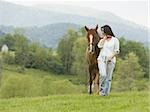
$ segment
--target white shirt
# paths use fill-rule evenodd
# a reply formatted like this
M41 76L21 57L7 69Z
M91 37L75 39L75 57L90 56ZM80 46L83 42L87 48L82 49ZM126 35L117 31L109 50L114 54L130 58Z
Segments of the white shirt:
M113 37L108 41L106 39L104 43L102 46L101 41L98 43L98 47L101 48L100 55L99 53L98 60L103 59L103 57L107 57L106 58L112 55L113 55L114 52L119 53L120 49L119 51L119 40L117 38ZM115 64L116 62L116 58L115 56L112 60Z

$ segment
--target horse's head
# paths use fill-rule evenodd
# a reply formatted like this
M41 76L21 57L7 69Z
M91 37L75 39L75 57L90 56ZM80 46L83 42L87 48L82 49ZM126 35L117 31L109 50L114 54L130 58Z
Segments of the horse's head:
M89 53L93 53L91 54L95 53L95 48L96 48L98 43L100 39L100 37L97 31L98 27L98 26L97 24L96 28L89 29L86 25L85 28L87 32L87 37L88 45L88 49Z

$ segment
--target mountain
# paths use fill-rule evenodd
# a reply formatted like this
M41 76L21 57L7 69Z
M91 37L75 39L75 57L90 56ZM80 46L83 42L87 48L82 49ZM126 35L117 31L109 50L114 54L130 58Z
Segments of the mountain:
M84 17L88 17L97 18L104 21L111 21L119 23L122 22L120 23L124 22L127 22L127 20L122 21L124 20L123 19L116 15L110 12L106 11L102 11L95 9L84 6L85 7L71 5L59 4L51 4L43 5L39 4L41 5L37 5L33 7L36 8L48 11L52 11L59 12L67 14L71 14L83 16ZM132 22L128 21L130 24L134 24Z
M0 36L6 35L5 34L5 33L1 31L0 32Z
M99 20L96 19L96 18L80 16L81 15L68 14L52 11L47 11L35 8L24 6L19 5L6 2L2 1L0 1L0 25L6 25L6 26L10 25L22 27L29 26L41 26L49 24L58 23L67 23L84 24L96 24Z
M66 33L68 29L72 29L77 30L80 28L81 28L81 26L76 24L66 23L58 23L54 24L51 24L43 26L37 27L36 26L32 27L26 27L18 28L10 26L2 26L1 24L0 29L0 30L6 33L12 33L17 29L21 30L24 34L26 36L30 39L29 40L36 42L40 42L41 44L45 46L50 47L56 48L58 44L60 38L62 38L65 33Z
M112 13L104 11L99 11L97 10L84 7L67 6L61 5L63 6L56 5L48 7L49 6L44 6L47 8L39 7L31 7L23 6L6 2L2 1L0 1L0 26L1 24L0 30L4 32L5 33L11 31L16 28L19 27L24 29L25 31L25 35L32 40L36 40L41 42L43 44L50 47L54 46L56 47L59 40L69 27L70 26L76 29L80 27L82 27L86 25L90 27L95 27L96 23L97 24L101 25L108 24L112 27L113 31L117 37L119 37L124 36L126 39L138 41L145 43L149 42L147 41L149 37L148 33L149 29L143 26L138 25L134 23L121 18L119 16L115 15Z
M56 23L58 24L53 24L47 25L40 27L34 27L24 28L25 30L25 34L26 36L31 38L33 42L34 41L37 41L48 47L51 47L56 48L58 44L60 38L62 38L65 33L66 33L68 29L72 29L77 30L82 26L76 24L66 23Z

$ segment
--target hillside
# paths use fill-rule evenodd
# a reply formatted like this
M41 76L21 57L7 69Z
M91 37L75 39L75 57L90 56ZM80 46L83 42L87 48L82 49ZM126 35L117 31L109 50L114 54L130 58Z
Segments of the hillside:
M149 107L148 92L128 92L124 93L113 93L109 96L107 97L103 97L92 95L91 96L83 94L79 95L54 95L46 97L28 98L20 98L8 99L4 99L0 100L0 112L100 112L98 111L107 112L147 112L149 111Z
M75 79L77 82L77 78L76 76L55 74L53 73L43 71L35 69L25 69L25 71L22 71L21 67L17 65L4 65L3 67L2 76L0 76L1 80L0 81L1 82L0 89L0 99L2 98L21 97L31 97L44 96L56 94L80 94L84 92L85 92L85 86L75 84Z

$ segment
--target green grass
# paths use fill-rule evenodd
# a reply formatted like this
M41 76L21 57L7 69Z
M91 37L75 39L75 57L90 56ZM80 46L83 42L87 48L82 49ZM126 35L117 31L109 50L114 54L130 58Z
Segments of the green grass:
M149 92L147 91L135 92L115 93L111 92L110 96L104 97L95 95L81 94L82 92L79 90L83 90L84 87L81 85L76 85L71 82L68 82L68 80L73 80L77 77L76 76L64 75L58 75L51 73L33 69L28 69L23 73L19 73L18 70L18 66L15 66L5 65L2 74L3 75L2 80L2 85L8 78L10 79L14 76L19 78L19 80L22 80L26 78L31 80L32 83L31 86L33 94L34 97L33 97L29 95L31 97L19 98L0 99L0 112L149 112ZM46 80L50 78L50 81L52 85L50 89L56 90L56 93L62 92L63 95L59 94L55 95L51 95L44 97L36 97L41 95L38 92L38 90L41 89L41 85L44 77ZM69 94L63 94L64 91L68 93ZM72 90L70 88L76 88ZM37 93L37 96L36 94L33 93ZM63 89L61 88L64 87Z
M14 65L4 65L4 68L2 72L2 78L0 84L0 98L4 98L21 97L26 97L24 96L33 97L44 96L58 94L80 94L85 92L86 91L86 87L83 85L77 85L72 82L72 81L76 79L76 76L55 74L48 72L43 71L34 69L25 69L25 71L24 72L20 72L20 66Z
M76 78L76 76L63 74L56 74L40 70L36 69L25 69L25 71L26 72L22 73L17 72L20 70L17 70L21 68L20 67L19 65L10 65L6 64L2 67L4 67L4 69L2 73L3 75L7 77L7 76L12 75L24 75L33 76L35 78L42 78L46 76L48 76L52 78L54 80L58 80L67 79L72 80Z
M78 95L53 95L45 97L27 98L20 98L4 99L0 100L0 112L149 112L149 101L148 92L127 92L125 93L111 93L110 96L105 97L93 95L84 94Z

